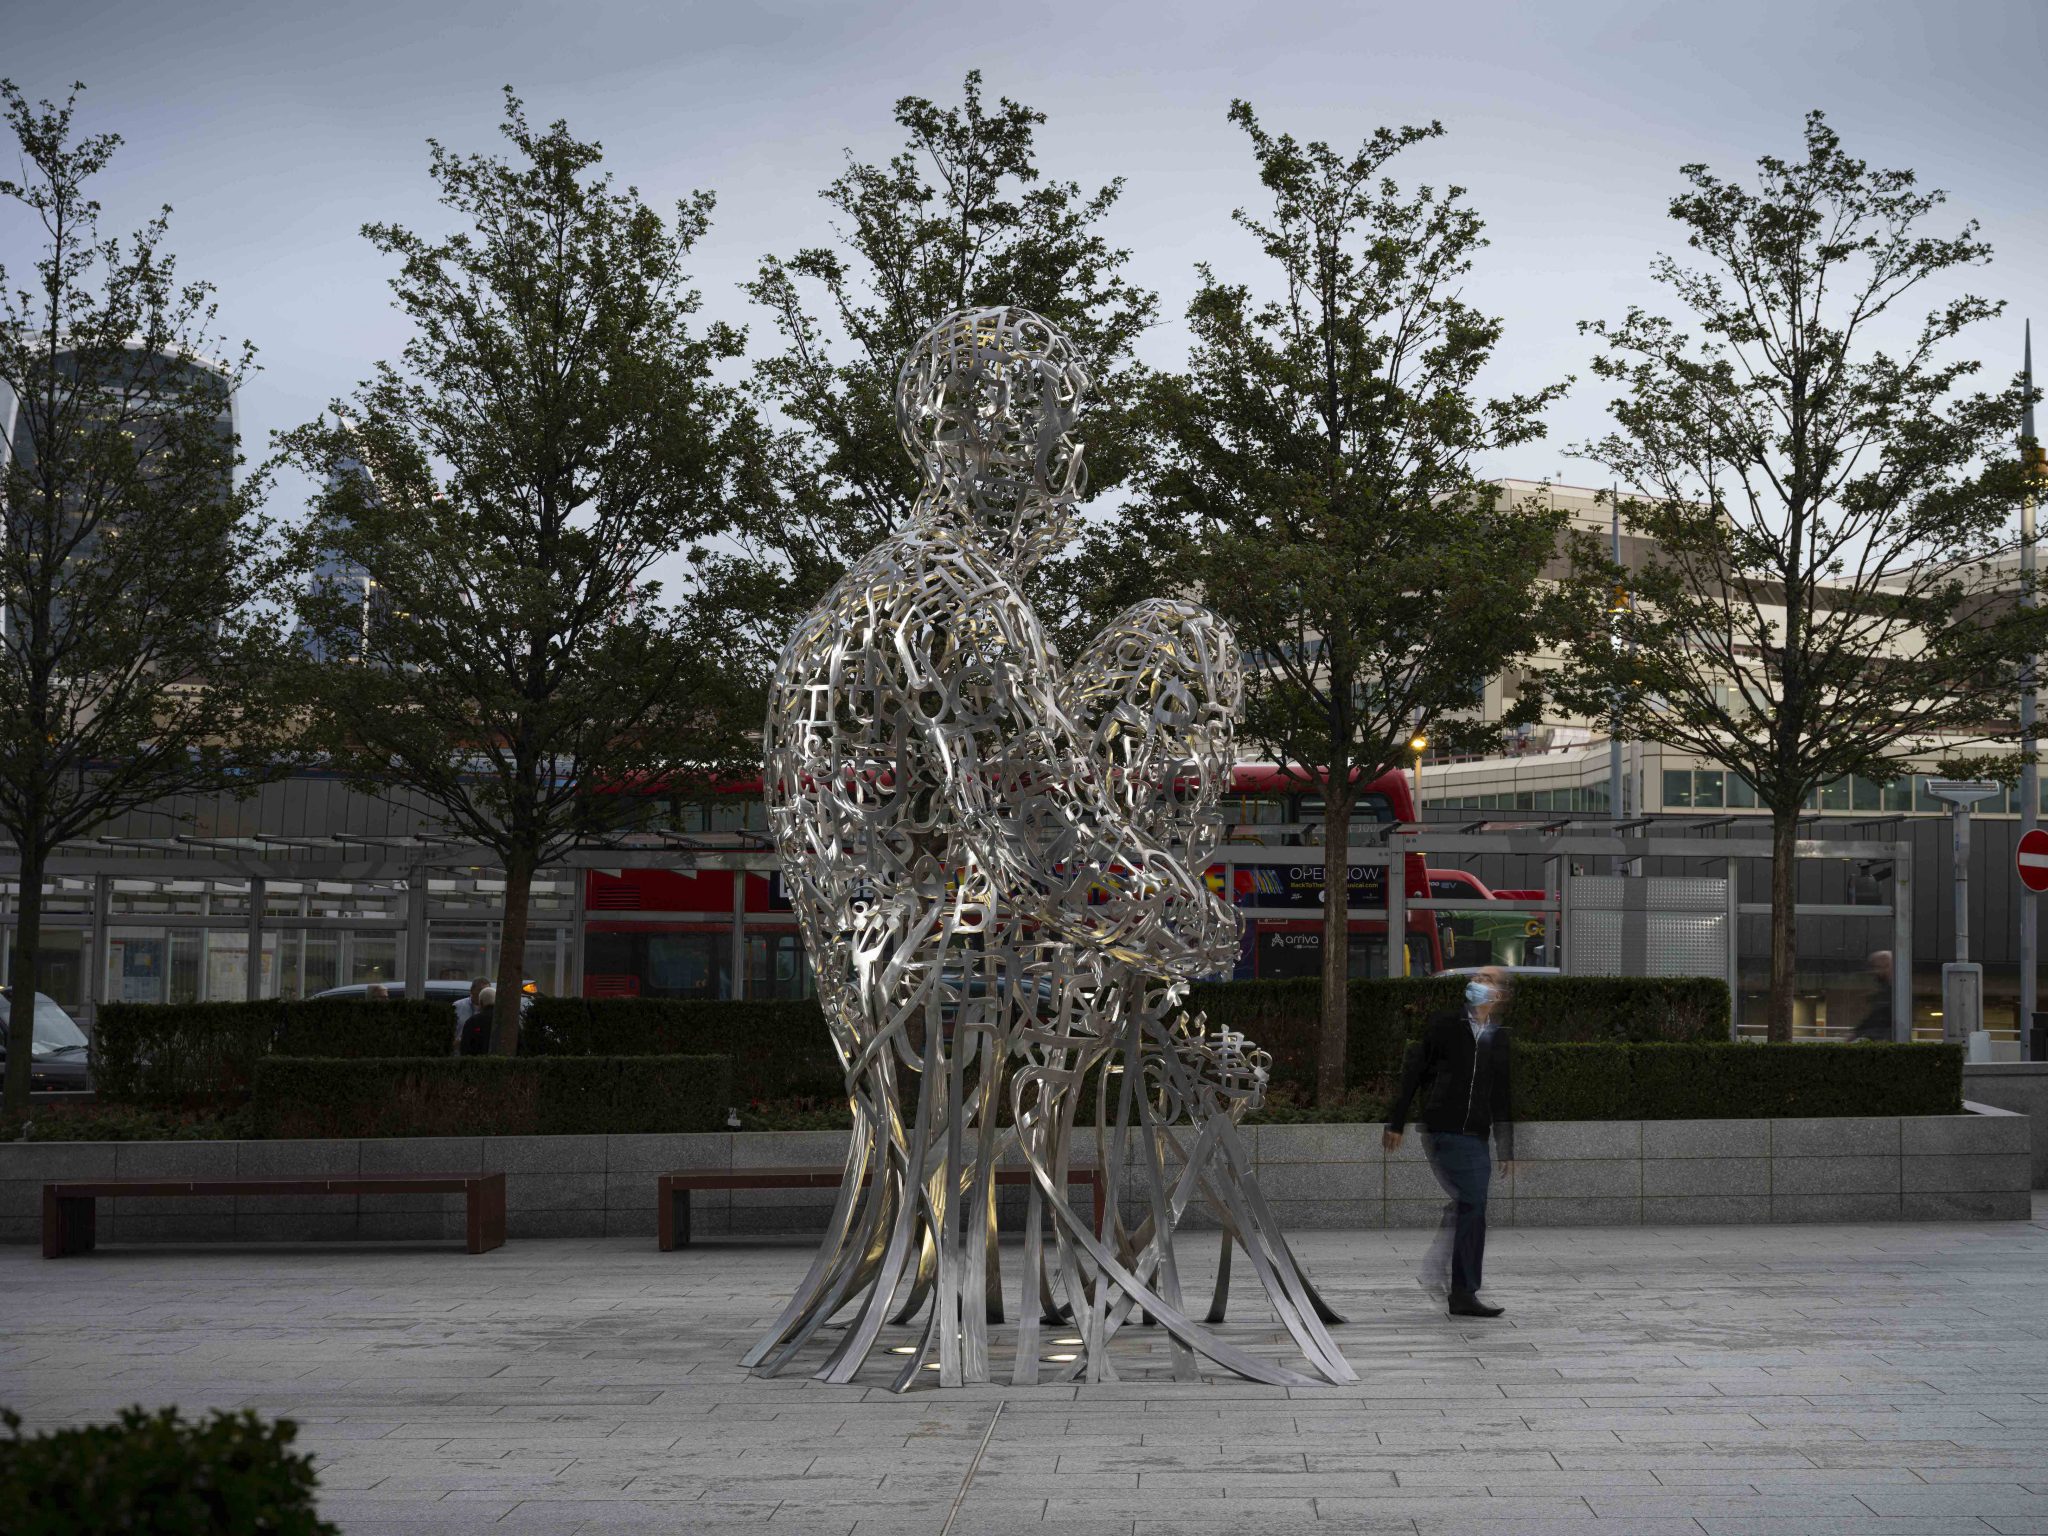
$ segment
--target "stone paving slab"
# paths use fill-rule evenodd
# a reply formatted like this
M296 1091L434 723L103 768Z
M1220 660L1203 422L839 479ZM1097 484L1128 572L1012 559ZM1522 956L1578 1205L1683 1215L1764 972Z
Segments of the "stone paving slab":
M734 1363L805 1268L803 1241L714 1242L663 1256L643 1236L516 1241L481 1257L421 1246L109 1248L87 1258L45 1262L26 1249L0 1251L8 1327L0 1342L0 1399L37 1427L106 1419L125 1404L242 1407L295 1418L320 1467L322 1512L351 1536L567 1536L672 1531L760 1536L936 1536L944 1528L990 1536L1218 1536L1224 1532L1664 1536L2048 1534L2048 1198L2036 1197L2032 1223L1586 1228L1517 1226L1494 1234L1487 1264L1507 1316L1494 1324L1443 1318L1412 1280L1426 1231L1303 1232L1297 1246L1326 1293L1353 1320L1336 1333L1362 1380L1353 1388L1284 1389L1224 1378L1178 1386L1157 1336L1133 1328L1119 1342L1119 1382L889 1394L880 1365L849 1387L749 1376ZM1234 1342L1278 1356L1287 1351L1266 1310L1242 1290L1227 1331ZM1215 1248L1191 1243L1183 1265L1189 1294L1206 1295ZM518 1146L486 1144L479 1155L517 1161Z

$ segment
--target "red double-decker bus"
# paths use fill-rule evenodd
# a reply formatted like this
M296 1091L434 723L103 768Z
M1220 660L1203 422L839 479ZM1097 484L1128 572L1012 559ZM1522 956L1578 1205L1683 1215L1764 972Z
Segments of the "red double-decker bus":
M590 870L584 883L583 990L587 995L718 998L803 996L810 990L809 970L767 839L759 778L721 782L710 792L677 798L667 786L642 790L672 829L702 837L705 850L676 867ZM1238 979L1320 975L1324 857L1317 832L1324 807L1314 784L1267 763L1237 767L1224 809L1229 842L1207 871L1213 888L1246 914L1246 935L1233 976ZM1405 952L1389 962L1385 919L1353 919L1349 925L1350 970L1358 976L1415 973L1432 973L1444 965L1441 940L1431 913L1409 912ZM1413 801L1406 775L1396 769L1372 779L1359 790L1354 821L1386 823L1412 821ZM1348 906L1384 909L1385 867L1352 865ZM1427 897L1429 876L1419 855L1404 859L1407 896ZM1298 859L1233 864L1232 849L1299 849Z
M1229 849L1211 867L1211 887L1219 887L1223 868L1232 868L1230 899L1248 916L1236 979L1268 979L1321 975L1325 868L1319 830L1325 799L1312 777L1271 764L1245 764L1233 771L1232 801L1224 807L1232 846L1301 847L1299 861L1228 866ZM1348 924L1348 973L1356 977L1433 974L1444 966L1441 937L1434 914L1412 910L1407 914L1405 952L1389 955L1386 918L1352 918ZM1352 825L1414 822L1414 800L1406 773L1394 768L1358 785ZM1385 865L1353 865L1347 869L1347 907L1385 910ZM1403 858L1405 896L1425 900L1430 893L1424 858L1411 854Z

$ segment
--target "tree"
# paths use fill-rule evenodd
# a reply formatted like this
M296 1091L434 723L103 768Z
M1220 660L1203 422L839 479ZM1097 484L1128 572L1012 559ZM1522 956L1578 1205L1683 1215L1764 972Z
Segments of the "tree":
M301 559L330 555L359 566L373 586L368 608L345 589L311 584L299 600L301 621L337 659L310 667L316 738L359 785L410 790L434 806L452 830L493 851L506 875L494 1050L515 1050L533 874L581 837L604 832L639 813L644 789L731 765L743 724L757 723L747 677L728 665L727 624L701 601L702 542L723 527L733 396L712 374L742 343L724 326L694 334L683 262L709 222L709 194L682 200L670 221L596 171L602 151L558 122L536 132L509 89L503 131L514 158L457 155L430 140L431 170L443 200L469 227L438 241L389 224L367 226L366 238L402 263L391 289L415 331L399 364L384 363L335 417L289 435L286 452L326 480ZM682 601L666 602L655 562L682 551Z
M1383 169L1405 147L1440 136L1440 126L1377 130L1354 154L1267 133L1242 100L1229 115L1248 134L1272 213L1234 215L1277 268L1278 296L1264 301L1206 268L1188 315L1195 341L1187 375L1162 380L1155 394L1162 468L1150 497L1161 519L1186 528L1203 591L1251 653L1245 735L1325 797L1325 914L1317 1092L1324 1104L1342 1098L1347 1027L1347 870L1351 819L1361 784L1404 761L1417 731L1448 747L1497 735L1469 718L1484 682L1541 641L1546 605L1534 589L1559 545L1560 515L1533 507L1509 507L1472 470L1474 455L1540 438L1542 410L1564 385L1481 404L1471 391L1503 328L1461 301L1456 288L1483 242L1481 222L1456 188L1403 195ZM1535 708L1532 692L1510 720Z
M1979 365L1951 345L2002 306L1967 294L1942 300L1917 321L1894 314L1917 287L1990 257L1972 222L1951 236L1923 232L1944 194L1920 190L1911 171L1875 170L1846 154L1818 111L1806 118L1803 159L1760 158L1754 189L1690 164L1669 213L1685 230L1696 265L1661 257L1653 272L1690 314L1690 327L1632 308L1621 322L1585 325L1605 346L1594 368L1619 388L1612 432L1581 450L1618 476L1626 525L1648 543L1644 563L1628 575L1633 605L1578 635L1558 695L1590 712L1617 711L1621 729L1712 760L1749 781L1773 822L1770 1038L1789 1039L1793 1004L1797 818L1817 787L1852 773L1888 782L1915 756L1999 737L2010 713L2017 664L2042 646L2043 611L2018 608L1996 562L2015 545L2008 522L2020 496L2019 463L2008 451L2020 420L2021 392L1964 392Z
M0 273L0 743L0 825L16 845L20 876L3 1115L12 1124L27 1114L44 874L56 849L121 813L176 793L247 789L281 768L278 696L264 682L278 627L257 610L278 574L266 525L258 514L263 477L233 483L240 460L231 401L254 364L247 345L220 362L212 287L179 279L167 242L168 208L127 239L99 234L100 207L86 189L121 144L111 133L73 138L78 85L62 105L28 102L12 82L0 81L0 98L24 168L22 181L0 180L0 194L37 223L44 243L28 274Z
M782 624L811 605L850 562L904 521L919 487L918 469L899 442L894 416L894 385L904 357L935 321L969 306L1019 305L1058 324L1078 349L1094 384L1086 431L1090 474L1097 493L1121 486L1133 470L1137 445L1129 409L1140 391L1134 344L1155 315L1156 297L1125 279L1129 252L1110 246L1099 229L1123 189L1119 178L1088 194L1078 183L1043 180L1034 139L1045 115L1006 97L985 106L980 72L971 71L958 107L906 95L894 108L908 143L883 166L855 161L820 194L836 216L834 243L764 260L747 292L771 314L784 349L755 363L754 390L776 425L757 438L746 543L771 576L755 596L779 595L770 642L779 648ZM1117 606L1125 582L1144 574L1131 538L1111 522L1085 528L1073 555L1046 563L1034 594L1057 629L1078 624L1080 610Z

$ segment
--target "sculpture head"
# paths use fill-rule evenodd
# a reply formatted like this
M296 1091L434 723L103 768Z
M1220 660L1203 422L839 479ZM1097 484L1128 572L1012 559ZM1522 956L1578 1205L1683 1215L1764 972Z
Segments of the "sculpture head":
M940 495L938 503L971 520L1000 552L1027 570L1068 540L1085 482L1081 446L1072 435L1088 380L1072 345L1049 321L1021 307L963 310L937 323L911 351L898 374L897 412L902 441Z

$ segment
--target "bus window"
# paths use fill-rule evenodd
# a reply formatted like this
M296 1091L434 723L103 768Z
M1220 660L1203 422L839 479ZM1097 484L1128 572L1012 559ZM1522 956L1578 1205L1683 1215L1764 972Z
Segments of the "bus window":
M1348 973L1354 979L1380 979L1389 976L1385 935L1354 935L1349 940ZM1406 954L1409 977L1419 977L1434 974L1435 967L1430 947L1424 935L1411 935Z

